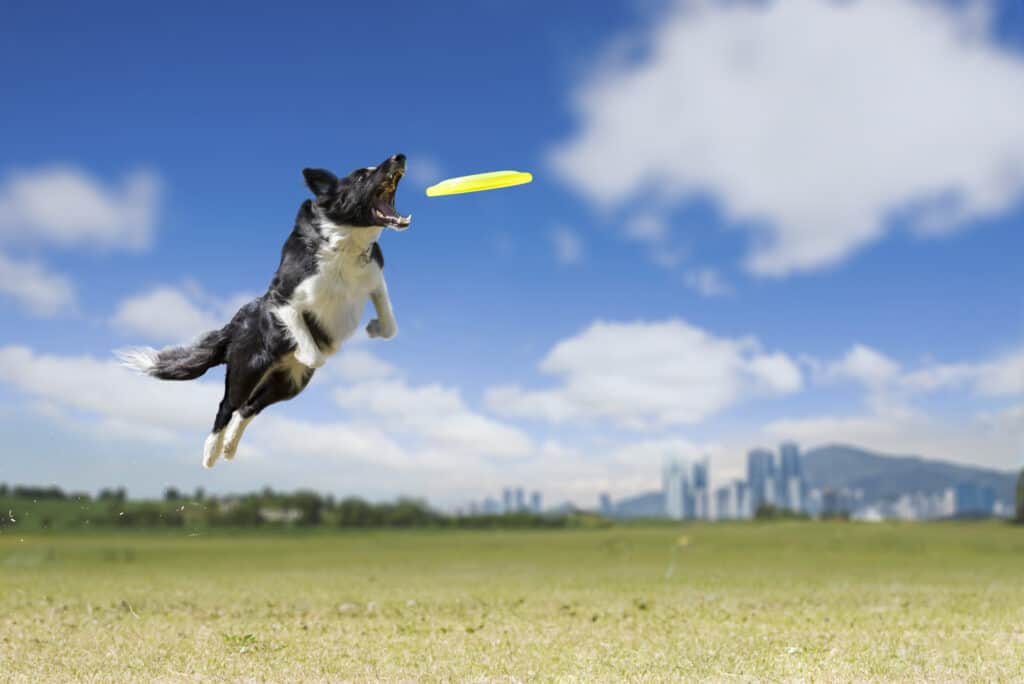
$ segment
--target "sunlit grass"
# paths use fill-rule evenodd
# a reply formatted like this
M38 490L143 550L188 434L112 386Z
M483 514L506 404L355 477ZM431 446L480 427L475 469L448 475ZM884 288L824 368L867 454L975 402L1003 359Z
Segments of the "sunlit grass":
M996 524L871 525L794 523L513 532L279 532L275 533L109 532L75 536L20 535L11 527L0 533L0 680L341 680L394 679L577 680L789 679L1020 680L1024 677L1024 528Z

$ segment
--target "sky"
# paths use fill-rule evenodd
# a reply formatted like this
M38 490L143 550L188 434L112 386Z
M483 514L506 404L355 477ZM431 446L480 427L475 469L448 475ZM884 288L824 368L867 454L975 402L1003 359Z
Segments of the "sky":
M601 491L618 498L657 488L665 460L710 457L716 486L743 474L746 450L796 439L805 449L834 442L1003 469L1024 466L1024 10L1018 1L639 1L620 3L184 3L154 11L134 3L7 3L0 40L0 364L0 481L90 490L117 485L143 497L174 487L234 493L268 485L382 499L411 494L451 508L515 485L543 491L546 502L593 505ZM221 367L193 383L162 383L119 368L111 352L124 346L177 344L224 323L241 303L265 291L305 190L300 169L314 165L344 173L402 151L410 159L396 205L415 216L411 230L381 238L400 334L389 342L358 335L317 374L301 397L269 408L249 427L236 460L203 471L200 454L223 388ZM446 177L498 169L530 170L535 182L508 190L440 198L425 198L424 188Z

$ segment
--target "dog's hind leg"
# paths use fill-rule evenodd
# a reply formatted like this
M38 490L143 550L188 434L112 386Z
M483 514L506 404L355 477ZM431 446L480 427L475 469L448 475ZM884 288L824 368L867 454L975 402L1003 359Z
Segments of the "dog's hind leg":
M272 404L293 398L305 388L314 373L313 369L295 364L293 366L276 369L265 378L242 406L233 413L227 427L223 451L224 457L229 460L233 458L244 430L256 415Z
M244 431L253 418L269 405L292 398L301 392L308 384L315 370L298 363L286 361L267 374L248 398L232 415L226 429L223 450L224 457L229 460L233 459Z
M271 365L270 359L254 356L247 359L235 357L230 358L225 380L225 393L219 406L212 430L204 445L203 464L204 468L211 468L225 450L225 442L232 443L231 456L233 456L244 425L235 424L232 429L232 419L238 408L247 401L264 378Z
M230 460L234 458L236 452L241 438L245 429L254 416L243 417L241 410L235 410L225 430L225 437L223 447L223 455L225 459Z

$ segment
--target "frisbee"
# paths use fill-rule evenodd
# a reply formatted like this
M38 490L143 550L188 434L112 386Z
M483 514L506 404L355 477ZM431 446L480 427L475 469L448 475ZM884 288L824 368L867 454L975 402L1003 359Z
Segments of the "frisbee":
M426 196L431 197L482 191L514 186L532 182L532 177L531 173L512 170L497 171L457 177L445 180L426 189Z

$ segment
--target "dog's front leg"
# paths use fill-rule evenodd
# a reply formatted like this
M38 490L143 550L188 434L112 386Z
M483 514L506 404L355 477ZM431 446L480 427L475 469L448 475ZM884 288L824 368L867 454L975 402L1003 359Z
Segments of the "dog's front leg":
M280 307L276 312L284 323L296 344L296 348L294 352L297 361L310 368L319 368L324 365L327 357L322 354L316 342L309 331L300 313L291 306Z
M397 325L392 308L386 285L382 277L380 285L370 293L370 297L375 309L377 317L369 322L366 328L367 334L372 338L390 339L397 334Z

